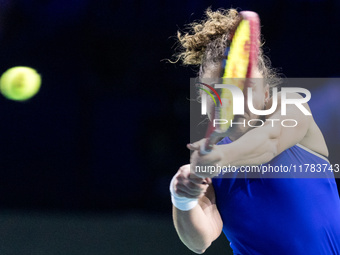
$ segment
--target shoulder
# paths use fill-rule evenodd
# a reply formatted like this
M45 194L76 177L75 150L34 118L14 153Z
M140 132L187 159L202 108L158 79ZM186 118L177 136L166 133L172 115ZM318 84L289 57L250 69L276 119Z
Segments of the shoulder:
M282 119L290 119L295 120L297 124L296 128L291 130L288 127L288 136L293 135L292 132L297 132L300 128L304 133L302 139L298 142L306 147L311 150L323 155L328 156L328 150L322 133L319 128L314 119L310 108L308 102L310 98L308 95L304 96L298 93L294 92L284 92L282 95L282 91L279 92L277 97L278 103L277 111L280 115ZM286 102L282 102L282 100L286 100ZM291 101L295 99L297 101ZM282 109L283 106L286 109ZM284 112L287 115L283 115Z
M269 134L271 139L277 139L278 145L277 145L279 153L287 149L304 140L312 127L314 122L310 109L307 103L309 99L295 92L282 91L273 95L266 107L268 109L274 108L273 113L266 116L266 122L264 126Z

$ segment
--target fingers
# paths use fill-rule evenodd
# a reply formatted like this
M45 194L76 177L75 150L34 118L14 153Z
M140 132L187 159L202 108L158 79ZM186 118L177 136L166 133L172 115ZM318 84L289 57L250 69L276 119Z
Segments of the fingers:
M173 181L172 182L174 192L179 196L181 196L189 198L198 198L202 197L205 193L208 187L207 182L207 180L198 177L190 172L190 165L188 164L189 165L182 166L178 171L174 177Z
M180 196L191 198L198 198L203 196L207 189L208 185L200 184L188 183L190 184L185 185L182 183L178 183L175 188L175 192Z
M210 185L211 183L212 185L212 179L210 178L205 178L205 182Z
M204 184L205 180L203 178L199 177L193 173L190 173L188 177L191 182L197 184Z
M221 161L221 155L217 149L214 150L209 153L210 154L202 155L198 152L200 151L194 151L191 156L192 170L195 170L196 166L207 166L214 165Z
M187 144L187 148L190 150L200 150L201 145L204 144L206 139L202 139L194 143Z
M203 179L206 177L200 177L191 171L191 165L189 164L183 166L179 169L178 174L182 174L184 177L190 179L188 180L196 184L207 184L206 180Z
M195 144L187 144L187 148L190 150L197 150L200 148Z

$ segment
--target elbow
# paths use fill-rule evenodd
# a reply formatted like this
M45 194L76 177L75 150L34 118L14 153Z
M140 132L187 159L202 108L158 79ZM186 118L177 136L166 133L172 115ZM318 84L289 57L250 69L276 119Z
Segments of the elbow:
M195 250L194 252L197 254L202 254L206 251L204 250Z
M274 158L278 155L279 147L278 139L270 139L267 146L268 146L268 148L264 154L263 153L263 158L262 163L264 163L268 162Z
M201 247L195 246L197 247L189 247L188 245L188 248L192 251L197 254L202 254L210 247L211 243L209 243L205 244L205 245Z
M264 153L259 161L260 161L259 164L263 164L268 162L272 160L277 154L273 152L266 152L268 153Z
M279 147L279 139L273 139L272 142L271 151L270 149L271 159L272 159L278 155Z
M273 145L272 148L265 153L264 152L262 163L266 163L270 161L278 155L278 150L277 145Z
M202 254L207 250L205 249L191 249L194 253L198 254Z
M266 163L270 161L278 155L278 145L276 141L269 141L265 146L265 148L260 155L259 154L254 163L252 164L256 164L258 165Z

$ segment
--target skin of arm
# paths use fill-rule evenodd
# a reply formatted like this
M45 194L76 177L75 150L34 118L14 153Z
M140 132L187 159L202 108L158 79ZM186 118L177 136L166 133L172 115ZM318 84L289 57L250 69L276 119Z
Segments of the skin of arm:
M206 155L200 155L199 150L201 143L204 143L204 139L192 145L188 145L188 148L194 151L191 158L191 168L197 165L201 166L214 164L239 166L244 165L256 165L268 162L281 152L304 140L316 125L311 115L305 115L294 105L287 105L287 115L282 116L280 107L270 116L262 127L254 128L244 134L232 143L224 145L214 146L212 152ZM209 186L204 196L199 199L199 204L189 211L181 211L173 206L173 218L175 227L178 234L183 243L191 250L201 255L221 233L223 225L220 215L216 206L215 195L213 187ZM283 127L280 122L285 119L292 119L296 120L298 124L294 127ZM208 173L198 176L201 178L213 177ZM303 98L298 94L294 93L289 98ZM193 196L184 192L179 195L192 198ZM304 107L310 112L308 105L304 103ZM192 188L187 185L187 192ZM276 121L268 121L268 119L275 119Z
M221 233L223 224L220 215L216 206L214 190L210 180L208 184L203 184L207 186L206 190L202 189L200 194L196 195L199 199L198 204L192 209L188 211L182 211L173 206L173 219L176 230L180 239L189 249L198 254L202 254ZM179 182L174 182L176 193L183 196L191 198L196 196L192 195L195 194L194 190L197 190L202 183L203 179L201 179L189 177L190 169L190 165L186 165L181 168L184 169L184 176L189 176L186 180L179 178Z
M217 164L221 166L229 166L227 165L237 166L258 165L268 162L283 151L289 148L303 140L314 121L312 115L305 115L294 105L287 105L287 115L281 116L281 107L278 107L274 113L269 116L262 127L254 128L243 135L233 143L224 145L214 146L212 152L206 155L200 155L199 150L200 144L205 142L202 140L193 145L189 145L188 148L194 151L191 158L191 166L193 170L195 166L207 166ZM298 124L294 127L284 127L281 125L281 121L286 119L292 119L296 120ZM298 93L292 93L289 98L302 98ZM200 177L212 177L210 173L200 173ZM307 104L303 104L306 109L310 112L310 110ZM268 119L275 119L275 121L268 121ZM279 98L279 106L280 104L280 96Z

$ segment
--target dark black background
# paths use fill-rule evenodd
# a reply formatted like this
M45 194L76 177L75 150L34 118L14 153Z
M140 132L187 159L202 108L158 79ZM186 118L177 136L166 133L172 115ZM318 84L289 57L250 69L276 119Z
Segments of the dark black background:
M189 78L195 76L195 69L172 64L164 60L171 57L175 50L175 36L178 29L183 29L185 24L201 18L206 8L231 7L259 12L262 24L262 31L266 42L263 50L271 58L273 66L279 68L286 77L336 77L340 76L339 59L340 4L337 0L292 1L164 1L22 0L2 0L0 12L0 73L11 67L20 65L33 67L42 75L43 83L39 94L27 102L19 103L0 97L0 208L102 211L134 209L170 213L169 182L178 167L189 162L189 153L185 146L189 139ZM313 99L311 105L314 115L325 135L331 154L332 163L336 163L340 150L338 100L340 90L336 84L327 84L318 88L310 87Z

